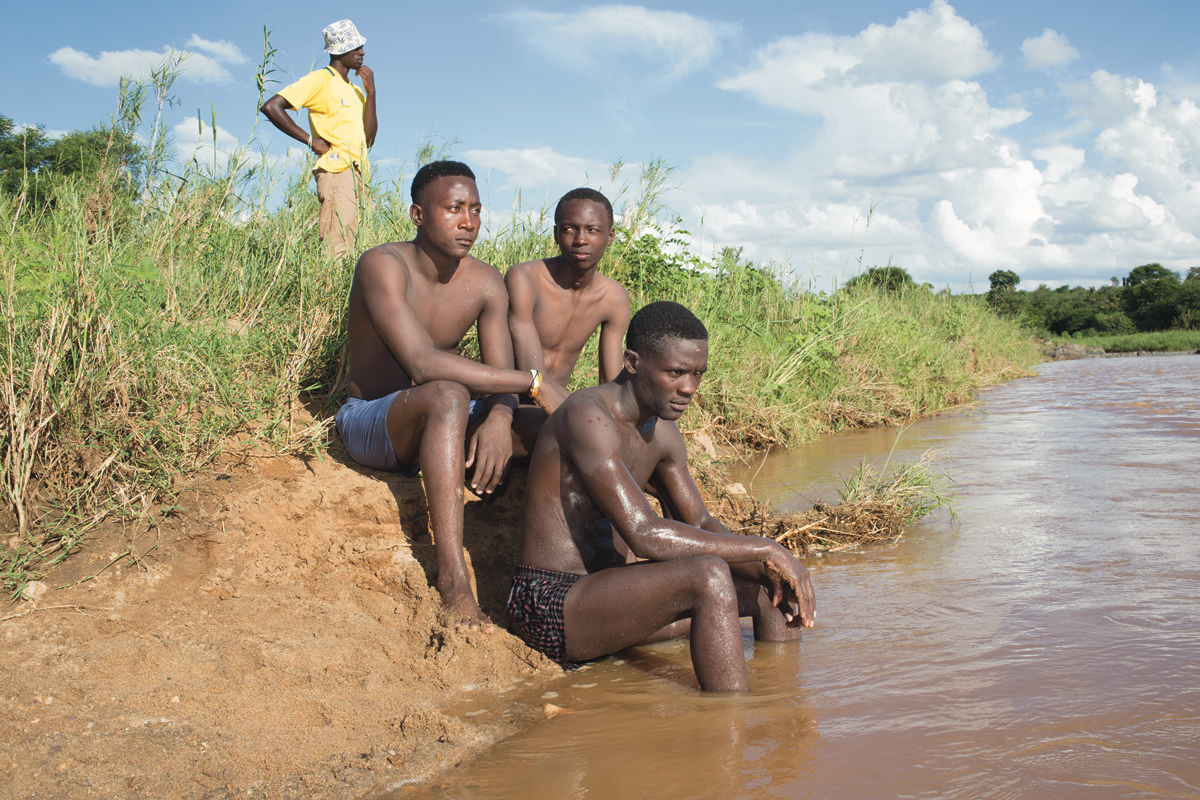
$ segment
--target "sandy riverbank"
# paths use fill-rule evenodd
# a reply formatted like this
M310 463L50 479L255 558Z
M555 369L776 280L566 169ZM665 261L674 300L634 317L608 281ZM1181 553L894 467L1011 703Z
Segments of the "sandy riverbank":
M490 636L448 628L430 584L434 567L421 482L347 465L335 448L324 460L252 457L224 464L197 478L178 501L182 509L154 528L112 525L89 537L84 549L47 577L48 593L4 609L0 626L0 796L7 798L153 797L200 798L263 796L282 798L345 798L431 777L544 717L542 708L513 701L503 715L490 714L466 721L445 716L438 710L465 696L506 694L560 675L558 668L501 629ZM475 570L482 607L502 626L523 477L519 470L508 493L490 506L471 497L466 507L466 546ZM59 590L104 568L126 549L140 558L122 557L91 580Z

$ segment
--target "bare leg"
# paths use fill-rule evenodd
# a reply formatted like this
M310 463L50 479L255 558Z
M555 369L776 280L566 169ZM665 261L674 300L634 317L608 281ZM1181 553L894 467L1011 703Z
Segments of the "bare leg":
M389 410L387 422L397 460L402 467L420 464L424 481L438 567L438 589L451 612L475 628L493 629L491 621L482 613L472 592L463 551L464 449L470 396L465 386L449 381L434 381L410 389L397 396Z
M739 614L744 617L749 616L752 620L755 639L761 641L797 641L801 639L801 628L799 624L789 626L782 612L772 603L768 590L759 582L747 580L735 572L734 581L737 589L739 602ZM738 565L738 572L747 565Z
M686 618L690 619L692 661L701 689L719 691L747 691L748 684L738 619L738 596L727 563L713 556L694 556L663 562L645 562L604 570L582 577L568 592L564 604L566 656L573 660L593 658L645 641L671 623Z
M531 455L536 444L539 433L548 416L542 409L532 405L520 405L515 411L512 425L513 439L513 454L514 458L526 459Z
M782 613L771 602L768 591L759 583L746 579L734 573L734 583L738 599L738 617L751 617L755 639L761 641L797 641L801 639L801 627L788 625ZM690 632L691 619L685 619L670 623L649 636L640 644L647 644L671 640L686 635Z

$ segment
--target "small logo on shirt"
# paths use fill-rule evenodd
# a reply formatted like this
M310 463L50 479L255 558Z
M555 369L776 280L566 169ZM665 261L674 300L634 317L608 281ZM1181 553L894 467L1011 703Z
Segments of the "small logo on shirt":
M345 98L341 98L340 101L340 105L344 107L350 105L348 100Z

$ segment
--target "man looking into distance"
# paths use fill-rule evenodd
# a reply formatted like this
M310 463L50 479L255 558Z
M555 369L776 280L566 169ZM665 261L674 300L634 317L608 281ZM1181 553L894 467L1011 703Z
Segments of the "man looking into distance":
M472 489L491 493L503 479L512 454L512 415L517 393L527 392L542 401L540 372L515 369L507 324L509 306L500 271L468 254L480 230L481 203L472 170L459 162L441 161L423 166L412 179L410 217L417 231L413 241L382 244L365 251L356 264L347 314L349 364L347 402L337 412L337 427L349 453L361 465L423 477L438 569L437 587L453 617L473 628L492 628L472 593L463 552L463 478L465 466L473 466ZM482 363L459 356L455 349L472 324L477 326ZM471 392L488 395L484 401L471 401Z
M692 664L702 690L745 691L748 687L738 617L752 617L756 639L775 641L799 640L801 628L814 625L815 599L807 570L782 546L767 538L735 535L709 514L687 469L685 444L677 424L698 388L708 362L707 330L691 312L676 303L658 302L641 309L630 321L622 372L612 382L574 392L546 421L532 456L521 522L522 538L508 608L513 631L530 645L566 667L637 644L663 640L690 631ZM653 475L679 516L669 521L655 514L641 488ZM617 534L642 561L627 564L612 542Z
M569 380L583 348L598 327L600 331L598 355L599 383L605 383L616 377L622 365L622 344L629 319L629 295L619 283L597 272L597 266L613 238L613 209L605 195L588 188L577 188L562 196L555 209L554 237L561 254L512 266L504 276L510 302L509 323L517 368L542 370L545 380L542 391L556 406L567 398ZM526 404L514 416L514 429L525 455L531 452L546 414Z
M268 99L260 110L280 131L307 145L318 157L314 171L320 203L319 236L334 257L344 256L356 236L358 223L358 203L363 199L364 176L369 176L367 151L374 143L378 128L373 71L364 65L364 39L350 20L340 20L322 30L330 60L329 65L302 78ZM310 132L302 130L287 112L299 108L308 108ZM362 90L349 81L349 70L354 70L362 82Z

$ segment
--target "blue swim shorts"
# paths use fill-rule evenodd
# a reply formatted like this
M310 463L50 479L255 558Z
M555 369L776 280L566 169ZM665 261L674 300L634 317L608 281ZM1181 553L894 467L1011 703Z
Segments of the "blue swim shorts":
M393 400L406 389L369 401L350 396L337 413L336 420L338 431L348 452L355 461L367 467L384 471L397 472L406 477L416 477L420 472L419 465L403 468L398 464L387 428L387 415ZM485 409L482 401L471 400L469 408L468 424L480 417Z

